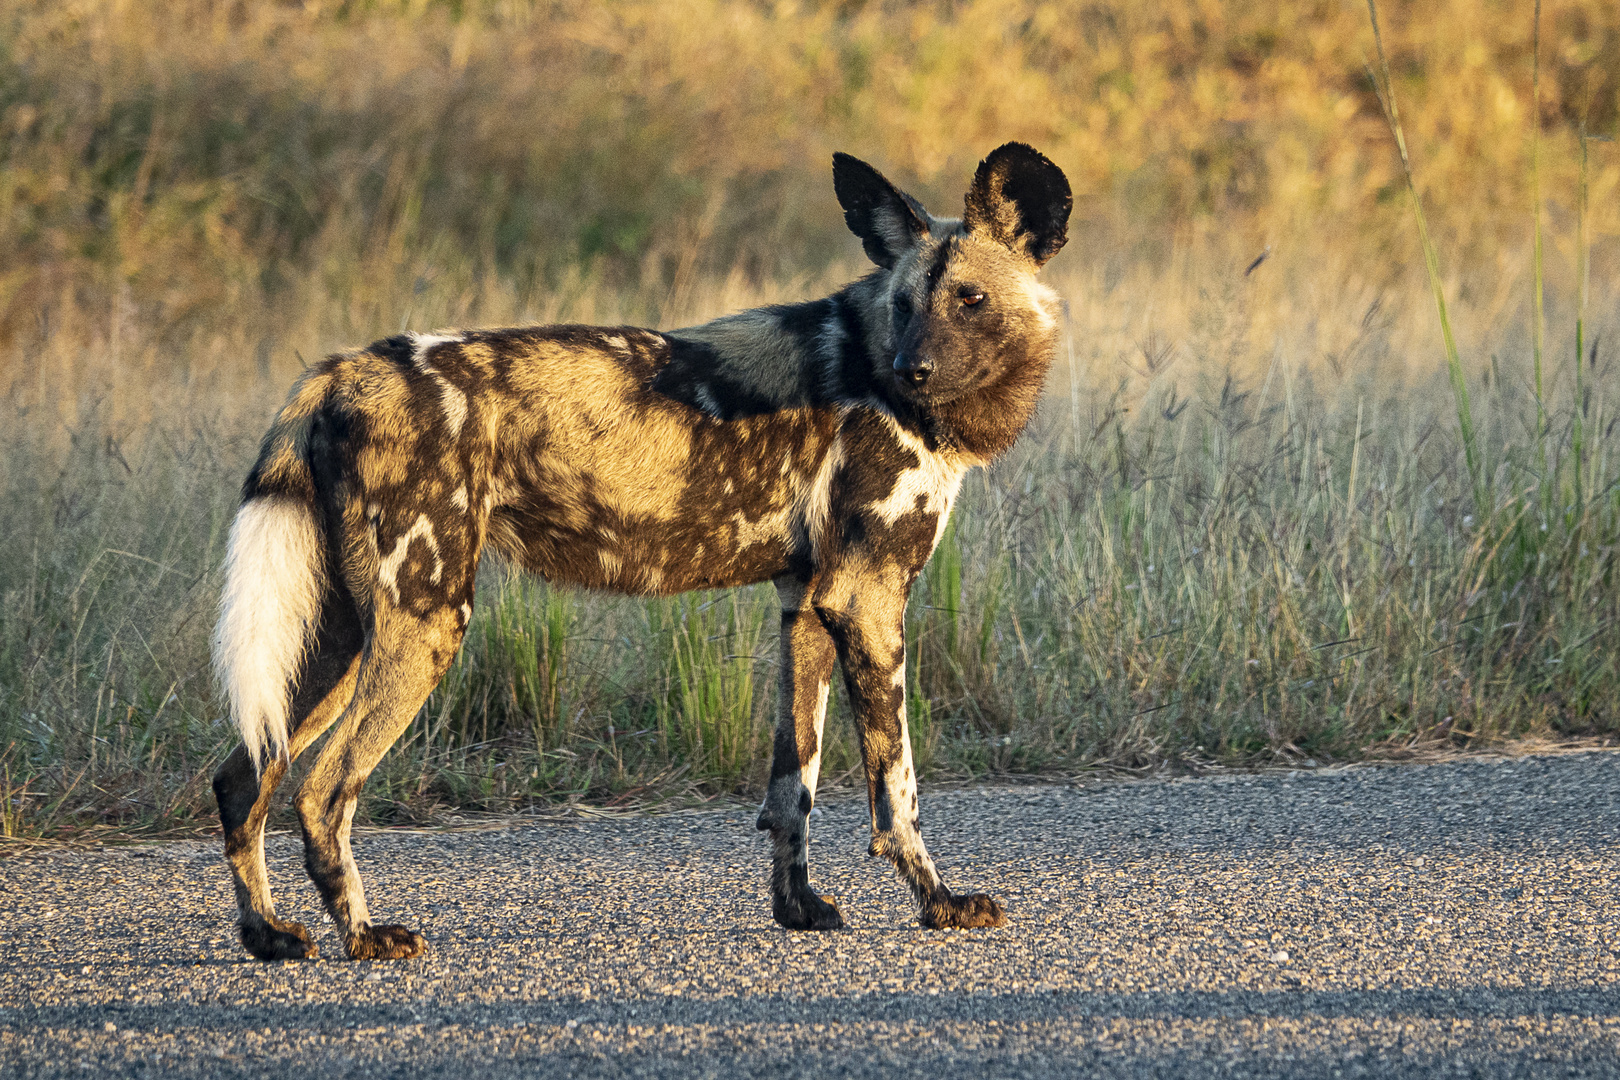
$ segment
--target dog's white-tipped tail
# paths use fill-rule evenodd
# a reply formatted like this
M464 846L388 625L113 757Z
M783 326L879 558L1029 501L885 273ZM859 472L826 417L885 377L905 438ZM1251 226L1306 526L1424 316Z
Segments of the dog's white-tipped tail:
M288 715L291 683L315 634L324 587L322 534L312 507L286 495L254 498L241 507L230 530L220 616L213 640L215 671L229 699L231 713L252 760L259 766L269 755L285 756L289 744Z

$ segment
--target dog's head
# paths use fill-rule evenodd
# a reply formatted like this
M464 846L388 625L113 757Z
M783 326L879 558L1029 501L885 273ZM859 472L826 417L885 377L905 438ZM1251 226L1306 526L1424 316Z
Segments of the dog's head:
M883 311L871 314L889 330L877 377L891 381L898 394L923 406L943 404L1005 379L1011 367L1035 360L1045 366L1056 340L1056 296L1036 280L1037 271L1064 246L1073 196L1065 176L1050 160L1026 144L1010 142L996 149L979 165L960 220L935 218L871 166L846 154L834 154L834 188L850 228L862 241L866 253L881 269Z

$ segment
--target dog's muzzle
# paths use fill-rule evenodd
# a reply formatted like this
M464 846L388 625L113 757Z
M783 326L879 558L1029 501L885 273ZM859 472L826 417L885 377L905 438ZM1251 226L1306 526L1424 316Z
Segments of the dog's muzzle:
M934 371L934 366L931 361L913 354L899 353L893 363L893 370L902 383L914 388L920 388L925 384Z

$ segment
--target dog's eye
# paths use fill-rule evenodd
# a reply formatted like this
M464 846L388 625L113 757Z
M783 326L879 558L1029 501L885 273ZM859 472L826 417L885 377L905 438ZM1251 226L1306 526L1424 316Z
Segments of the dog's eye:
M981 292L974 291L961 294L960 299L962 305L971 307L979 304L985 299L985 295Z
M902 294L897 294L893 300L893 307L896 314L903 317L907 316L911 313L912 307L909 296Z

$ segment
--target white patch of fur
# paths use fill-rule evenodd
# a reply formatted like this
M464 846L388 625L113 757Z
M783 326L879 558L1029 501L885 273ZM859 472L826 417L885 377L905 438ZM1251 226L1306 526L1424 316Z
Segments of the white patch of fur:
M904 686L906 666L903 662L896 666L892 684L902 689L896 715L897 727L900 737L900 753L885 772L883 782L892 816L888 833L884 840L885 853L904 869L909 864L912 872L925 881L939 882L937 872L928 854L917 826L916 801L916 779L911 750Z
M1036 312L1038 328L1043 332L1050 332L1058 325L1062 312L1062 299L1056 291L1033 277L1025 278L1025 285L1028 308Z
M451 500L454 505L459 509L465 512L469 509L469 499L467 489L465 485L461 485L452 493Z
M604 343L612 348L621 352L629 352L629 347L628 342L623 336L615 335L610 335L603 339Z
M814 722L817 735L817 752L807 761L801 764L799 776L804 788L814 796L819 778L821 737L824 727L830 690L830 682L824 681L819 686Z
M932 541L931 552L937 548L949 523L951 508L948 504L945 510L939 516L936 526L936 534Z
M934 542L936 546L945 528L963 477L970 468L981 463L977 458L963 455L943 455L930 451L921 439L902 425L884 408L880 412L895 439L919 458L919 466L901 473L888 497L872 508L891 526L901 515L916 509L918 497L923 497L925 510L939 515Z
M410 336L414 346L414 360L420 366L426 365L426 355L434 348L442 344L460 344L463 340L461 335L424 334L412 332Z
M450 336L412 333L414 348L413 362L420 371L434 379L440 388L441 402L452 437L458 437L465 422L468 410L467 396L456 387L436 368L428 360L428 353L434 348L443 344L457 344L463 340L460 335Z
M464 625L470 624L472 613L471 605L467 603L463 603L458 609L462 617Z
M819 565L821 559L820 547L831 513L831 486L833 478L843 461L844 454L841 436L835 439L826 454L817 473L805 490L798 513L805 526L812 548L813 557Z
M442 576L443 564L432 523L426 514L419 514L412 527L399 537L392 551L379 562L378 580L392 592L395 604L401 603L401 595L397 581L397 574L407 555L410 544L416 539L421 538L427 543L434 556L435 564L431 579L436 584Z
M229 697L231 713L256 768L268 755L285 756L289 741L287 726L290 686L316 629L323 590L322 538L313 509L295 500L282 497L255 499L240 507L229 535L219 621L213 636L213 658L218 679Z
M468 410L468 402L465 393L441 376L440 380L441 390L441 403L445 411L446 419L452 438L458 437L465 422Z
M918 448L919 467L906 470L899 475L890 494L871 509L886 523L891 525L901 516L916 509L920 499L926 512L939 514L940 520L936 533L936 543L966 470L957 461Z

